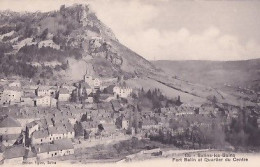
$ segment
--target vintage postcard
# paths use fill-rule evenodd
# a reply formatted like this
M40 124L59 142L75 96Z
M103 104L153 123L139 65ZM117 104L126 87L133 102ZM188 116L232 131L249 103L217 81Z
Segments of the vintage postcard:
M260 1L251 0L89 0L0 0L0 165L7 166L108 166L114 167L129 166L155 167L160 166L229 166L259 166L260 158L260 11Z

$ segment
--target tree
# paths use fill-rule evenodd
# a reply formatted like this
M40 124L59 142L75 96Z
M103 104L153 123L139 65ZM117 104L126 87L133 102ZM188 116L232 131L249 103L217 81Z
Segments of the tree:
M83 136L84 135L84 131L82 126L80 122L76 121L76 122L74 126L75 136Z
M147 98L152 99L152 94L150 89L149 89L146 94Z
M122 116L118 116L120 117L116 118L116 120L115 124L118 129L121 129L122 127Z
M97 90L94 96L94 101L95 103L99 103L100 101L100 94L101 94L100 90Z
M45 40L46 40L48 33L48 28L46 28L42 33L40 36L40 39Z
M90 132L86 130L84 130L84 139L89 139L90 135Z
M72 94L70 100L72 102L78 102L79 98L78 97L77 89L76 89L72 91Z
M101 132L105 129L104 128L102 124L99 124L98 127L98 131Z
M81 120L81 122L88 121L87 111L86 113L82 115L80 122Z

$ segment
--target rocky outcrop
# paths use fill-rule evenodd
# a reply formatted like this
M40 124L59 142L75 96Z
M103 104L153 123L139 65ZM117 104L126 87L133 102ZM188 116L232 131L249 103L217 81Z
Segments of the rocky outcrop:
M68 7L62 5L59 11L55 11L43 13L39 12L33 13L24 13L26 14L10 12L1 14L0 21L0 35L5 34L13 31L18 42L13 43L8 39L5 43L12 45L11 52L16 49L23 59L27 54L25 61L50 61L50 60L63 62L70 58L88 60L97 58L99 60L93 62L101 65L104 67L99 71L108 71L112 75L119 73L140 74L146 74L154 70L153 64L143 58L120 43L116 38L112 30L100 21L95 14L89 7L88 5L75 5ZM27 53L19 53L20 48L17 47L20 42L29 39L30 41L25 44L28 46L21 45L21 47L26 47L22 50ZM33 46L29 48L30 43L29 42L39 44L39 50ZM32 53L28 50L33 49L37 56L32 56L28 53Z
M102 38L100 37L96 37L98 38L92 38L89 42L89 52L91 56L98 56L104 58L112 63L112 64L121 66L123 62L123 58L119 55L118 54L116 50L114 49L112 45L107 42Z

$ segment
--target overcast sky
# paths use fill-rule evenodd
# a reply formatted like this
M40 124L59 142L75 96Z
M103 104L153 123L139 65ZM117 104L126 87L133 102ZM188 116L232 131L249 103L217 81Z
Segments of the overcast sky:
M76 3L89 3L100 19L102 21L113 30L120 42L124 44L147 59L151 60L155 59L186 60L238 60L245 59L260 58L260 1L256 1L243 0L237 1L233 0L225 1L221 0L217 1L187 0L182 1L166 0L0 0L0 10L10 9L16 11L46 11L58 9L62 4L69 5Z

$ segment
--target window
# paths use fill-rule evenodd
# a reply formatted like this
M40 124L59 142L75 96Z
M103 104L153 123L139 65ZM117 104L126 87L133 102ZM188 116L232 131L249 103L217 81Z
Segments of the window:
M57 153L54 154L57 155Z

